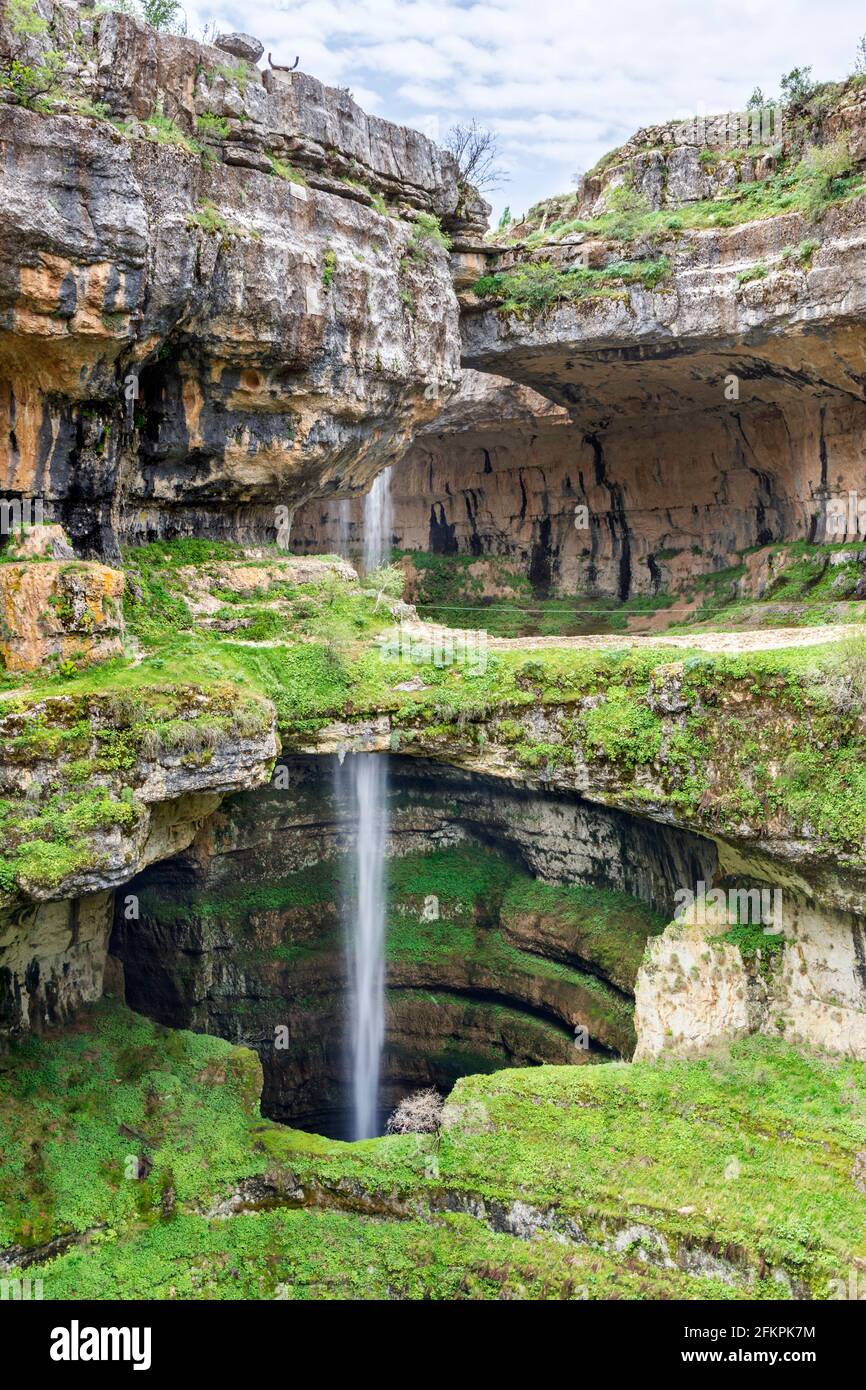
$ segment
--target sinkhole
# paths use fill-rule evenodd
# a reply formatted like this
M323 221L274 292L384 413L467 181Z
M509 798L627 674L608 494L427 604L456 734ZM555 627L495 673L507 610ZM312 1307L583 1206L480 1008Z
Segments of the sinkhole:
M669 922L676 885L713 877L715 848L699 837L569 797L402 756L358 752L343 757L307 756L281 760L268 787L230 796L184 852L149 867L118 892L110 953L122 969L127 1004L161 1023L217 1035L257 1050L264 1071L262 1110L269 1118L331 1137L352 1139L383 1132L390 1112L411 1092L432 1087L446 1095L460 1076L514 1066L598 1064L632 1055L634 982L647 940Z

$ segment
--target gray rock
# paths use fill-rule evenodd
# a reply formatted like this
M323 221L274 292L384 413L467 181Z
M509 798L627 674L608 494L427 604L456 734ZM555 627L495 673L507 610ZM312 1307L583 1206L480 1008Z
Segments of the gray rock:
M262 56L264 51L262 43L254 37L243 33L219 34L215 42L216 47L238 58L247 60L252 63L257 63Z

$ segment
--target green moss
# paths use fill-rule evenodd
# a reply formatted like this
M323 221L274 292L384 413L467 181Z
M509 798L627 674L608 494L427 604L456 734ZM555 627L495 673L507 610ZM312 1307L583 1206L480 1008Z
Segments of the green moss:
M657 260L636 262L617 261L601 270L576 268L565 271L556 269L550 262L527 263L507 272L484 276L471 289L481 299L491 298L497 300L500 313L522 317L539 315L558 303L597 298L621 298L624 287L638 285L651 291L662 285L669 271L669 262L663 257Z
M744 1295L718 1280L648 1267L638 1252L621 1259L577 1248L565 1249L549 1236L530 1243L511 1236L494 1234L468 1216L444 1216L432 1223L416 1219L397 1222L333 1211L248 1212L218 1224L190 1214L124 1238L111 1237L94 1248L69 1252L42 1269L45 1299L185 1299L325 1301L362 1300L529 1300L605 1298L736 1298Z
M253 1054L215 1039L163 1029L107 1000L87 1011L86 1024L50 1039L31 1038L16 1045L0 1065L0 1242L37 1245L62 1232L82 1232L97 1225L113 1228L132 1222L161 1220L163 1185L168 1177L178 1202L192 1201L221 1191L243 1177L260 1172L266 1164L249 1146L249 1125L258 1115L259 1064ZM147 1158L153 1167L143 1182L127 1175L133 1158Z
M586 746L593 753L601 753L608 759L629 768L657 760L661 746L662 726L660 719L634 697L624 686L613 686L595 706L583 712L580 718Z
M47 1297L327 1298L352 1296L491 1297L507 1292L531 1297L786 1296L777 1269L820 1298L866 1251L861 1198L851 1178L855 1155L866 1146L866 1068L862 1063L801 1054L780 1041L753 1037L706 1061L520 1069L461 1079L451 1095L442 1136L403 1136L345 1144L282 1128L257 1117L259 1067L250 1053L214 1039L162 1029L105 1000L68 1033L19 1044L0 1066L0 1240L34 1246L65 1232L90 1232L85 1242L37 1268ZM297 1186L343 1206L357 1193L368 1213L280 1207L212 1221L198 1213L247 1178L269 1172L274 1191ZM528 1242L494 1234L476 1216L438 1216L429 1199L478 1210L477 1197L509 1206L515 1199L543 1213L554 1229ZM658 1240L672 1253L700 1250L729 1262L725 1285L658 1266ZM125 1174L144 1154L153 1166L142 1181ZM580 1244L554 1237L569 1221L580 1226ZM635 1239L613 1251L615 1233L630 1225ZM416 1215L399 1221L409 1199Z

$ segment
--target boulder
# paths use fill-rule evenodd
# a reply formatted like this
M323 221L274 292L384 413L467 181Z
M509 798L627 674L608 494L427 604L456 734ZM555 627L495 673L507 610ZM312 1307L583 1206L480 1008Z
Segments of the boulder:
M40 524L27 529L18 537L13 537L9 543L10 553L14 553L16 559L25 560L49 559L54 560L75 560L74 551L62 527L55 524Z
M254 37L243 33L229 33L219 35L215 41L215 47L236 57L256 64L263 55L264 49L260 41Z
M71 661L77 664L90 664L121 654L123 629L121 606L124 578L121 572L97 563L45 560L31 563L10 563L0 566L0 620L3 624L0 639L0 662L9 670L34 670L54 661Z

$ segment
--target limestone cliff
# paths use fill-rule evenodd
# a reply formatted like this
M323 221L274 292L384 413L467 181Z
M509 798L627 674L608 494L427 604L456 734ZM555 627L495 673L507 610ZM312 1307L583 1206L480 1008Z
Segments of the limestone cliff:
M694 577L737 564L745 550L775 541L857 540L848 516L839 530L829 526L829 500L862 489L862 443L866 424L863 356L866 115L862 86L852 82L829 91L813 112L774 112L775 127L754 141L725 118L643 130L586 178L577 193L545 202L477 252L474 272L461 281L462 359L468 370L460 392L420 434L394 473L394 541L403 549L509 558L531 582L535 594L599 594L618 599L680 592ZM297 543L312 548L336 534L334 513L324 501L310 503L297 520ZM823 178L816 171L835 160L838 178Z
M25 45L28 60L37 66L51 48L65 57L60 87L47 111L0 103L0 412L0 486L6 495L43 498L49 518L65 523L79 552L115 555L118 538L186 533L274 538L302 497L325 486L362 485L391 460L451 388L459 363L458 312L445 247L485 216L485 207L459 179L455 162L421 135L364 115L347 95L302 74L265 73L193 41L158 33L125 15L39 0L50 29L25 41L8 27L0 32L4 52Z

